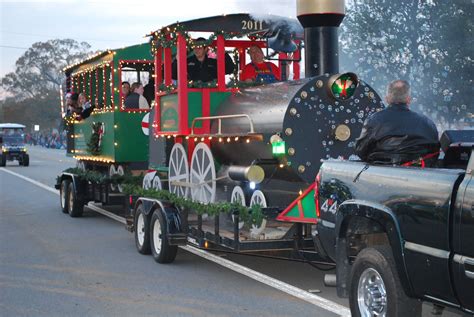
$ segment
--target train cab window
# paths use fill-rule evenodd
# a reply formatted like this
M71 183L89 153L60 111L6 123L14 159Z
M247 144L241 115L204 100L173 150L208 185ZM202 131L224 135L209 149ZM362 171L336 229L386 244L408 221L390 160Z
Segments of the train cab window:
M133 84L136 83L143 85L143 96L146 100L149 106L151 107L154 101L154 76L153 78L154 68L153 63L148 61L121 61L119 69L120 79L120 91L121 109L126 109L125 102L126 98L132 93L131 89Z

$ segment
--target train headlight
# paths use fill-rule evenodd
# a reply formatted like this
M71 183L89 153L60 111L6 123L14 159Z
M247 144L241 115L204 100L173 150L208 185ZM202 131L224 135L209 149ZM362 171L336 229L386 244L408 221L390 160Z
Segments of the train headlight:
M337 74L332 76L329 80L328 84L332 95L335 99L340 100L344 100L348 99L352 97L358 85L358 79L356 74L352 73L345 73L343 74Z

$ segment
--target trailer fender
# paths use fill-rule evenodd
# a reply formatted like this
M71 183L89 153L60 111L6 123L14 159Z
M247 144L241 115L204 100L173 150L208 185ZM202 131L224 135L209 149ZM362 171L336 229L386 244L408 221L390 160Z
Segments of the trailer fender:
M74 185L75 190L76 188L76 194L80 199L85 200L87 196L87 185L84 180L80 180L78 176L74 174L70 173L61 173L57 179L57 182L54 187L59 190L61 185L61 182L66 179L69 179Z
M365 233L385 233L392 251L402 285L407 295L413 296L414 292L408 277L403 250L403 239L399 225L396 217L392 210L383 205L363 200L348 200L340 205L336 214L336 225L335 229L336 235L336 272L338 280L338 295L347 297L348 293L349 277L351 267L348 260L349 256L347 253L349 240L346 238L355 230L366 230ZM372 227L364 226L353 226L354 222L372 224ZM362 227L366 229L359 229Z
M155 212L161 212L165 221L167 239L171 245L186 245L186 231L182 221L182 217L180 213L178 208L172 203L155 199L141 197L137 200L136 207L138 204L142 204L144 208L144 214L151 219L152 214Z

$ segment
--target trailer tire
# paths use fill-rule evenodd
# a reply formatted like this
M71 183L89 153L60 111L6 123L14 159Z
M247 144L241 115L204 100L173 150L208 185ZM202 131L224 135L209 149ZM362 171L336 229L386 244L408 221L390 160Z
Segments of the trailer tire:
M406 295L400 282L390 246L374 246L374 247L363 249L358 255L352 267L350 278L350 290L349 299L352 316L365 316L382 315L398 317L407 316L421 316L421 301L411 298Z
M135 227L134 233L135 243L138 253L146 255L151 253L150 246L150 232L149 217L144 214L143 204L139 204L136 209L134 219L134 229Z
M60 185L60 202L61 210L64 214L68 214L68 191L70 180L68 179L62 179Z
M178 247L175 245L170 245L167 238L167 227L163 215L159 209L154 211L151 220L150 227L150 231L151 251L154 258L156 262L161 263L170 263L174 261L176 257Z
M68 203L67 201L69 215L74 218L78 217L82 217L84 209L84 205L83 201L79 199L77 193L74 182L69 182L68 189Z
M21 165L26 166L24 167L29 166L29 155L27 154L25 154L22 159Z

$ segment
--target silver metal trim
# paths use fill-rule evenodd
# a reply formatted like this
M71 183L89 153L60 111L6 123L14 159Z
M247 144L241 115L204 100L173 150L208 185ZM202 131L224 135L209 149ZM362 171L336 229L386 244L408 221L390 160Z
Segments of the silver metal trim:
M195 125L197 121L214 120L218 120L218 127L217 136L222 135L222 119L248 118L249 124L249 130L248 134L253 134L255 133L253 121L252 120L248 114L236 114L234 115L224 115L218 116L198 117L194 118L192 122L191 129L191 135L195 135L194 134Z
M406 249L420 253L421 253L443 259L448 259L449 257L450 252L445 250L439 249L418 244L411 242L405 242L405 249Z
M335 223L330 222L326 220L322 220L321 222L324 227L333 229L334 227L335 229Z
M466 276L471 279L474 279L474 271L466 270L466 267L464 267L465 263L466 264L474 266L474 258L472 258L464 256L457 254L455 254L453 258L453 261L463 266L463 268Z

